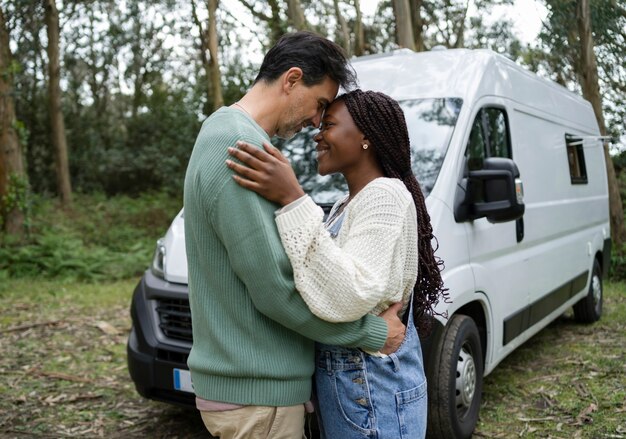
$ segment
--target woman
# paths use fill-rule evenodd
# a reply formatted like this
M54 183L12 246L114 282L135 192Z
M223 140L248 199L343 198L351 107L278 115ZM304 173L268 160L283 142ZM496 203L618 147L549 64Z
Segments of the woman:
M439 269L431 244L432 230L420 186L411 171L409 139L403 112L397 102L382 93L356 90L336 99L325 112L321 130L315 137L319 172L322 176L340 171L348 182L349 194L337 202L323 224L323 212L302 190L287 159L270 145L264 145L265 151L244 143L239 143L239 149L229 148L229 153L247 166L228 160L227 165L237 173L233 177L237 183L283 206L277 213L276 221L282 241L293 267L296 287L313 313L328 321L353 321L369 312L377 315L395 302L402 302L407 322L406 335L398 351L387 356L381 353L366 353L356 349L322 345L317 346L315 379L322 435L328 438L416 438L426 436L426 384L419 340L413 323L415 318L420 329L424 329L436 303L446 296Z

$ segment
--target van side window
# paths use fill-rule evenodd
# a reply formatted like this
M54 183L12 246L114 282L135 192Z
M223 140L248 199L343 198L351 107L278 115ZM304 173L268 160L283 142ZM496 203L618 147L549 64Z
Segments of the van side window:
M498 157L511 158L510 148L507 124L506 114L504 110L499 108L487 108L483 110L486 121L486 126L488 130L489 157Z
M571 182L573 184L587 184L588 182L584 154L583 143L583 139L566 133L565 137L567 154L570 172Z
M505 110L501 108L491 107L481 109L478 113L474 121L468 142L466 153L468 168L470 170L477 170L482 169L483 161L485 157L500 157L511 158L511 153L508 123Z

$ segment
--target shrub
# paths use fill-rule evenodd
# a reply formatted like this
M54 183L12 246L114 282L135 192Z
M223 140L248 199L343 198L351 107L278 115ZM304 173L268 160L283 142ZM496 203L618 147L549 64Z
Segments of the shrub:
M621 249L614 247L612 250L610 267L609 268L609 278L615 281L626 280L626 244L624 244Z
M164 234L171 220L183 204L180 199L160 193L151 193L135 198L120 196L108 198L100 194L89 195L77 194L72 208L64 210L59 209L55 200L38 198L33 209L31 231L25 242L16 240L3 235L0 248L0 278L38 277L94 281L106 279L119 279L139 275L149 264L156 239Z

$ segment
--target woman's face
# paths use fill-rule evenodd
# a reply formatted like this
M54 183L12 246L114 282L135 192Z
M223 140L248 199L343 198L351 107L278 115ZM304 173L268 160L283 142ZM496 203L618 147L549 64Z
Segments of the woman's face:
M317 153L318 171L321 176L339 172L344 174L351 169L357 168L366 158L362 146L365 141L363 133L356 126L344 102L340 100L332 102L325 111L320 132L313 138L317 143L316 147Z

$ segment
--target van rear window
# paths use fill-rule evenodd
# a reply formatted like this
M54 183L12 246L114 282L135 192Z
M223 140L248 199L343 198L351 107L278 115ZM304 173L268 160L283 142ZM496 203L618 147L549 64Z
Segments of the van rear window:
M565 137L567 157L569 166L571 181L572 184L587 184L588 182L584 153L583 143L583 139L574 135L566 134Z

